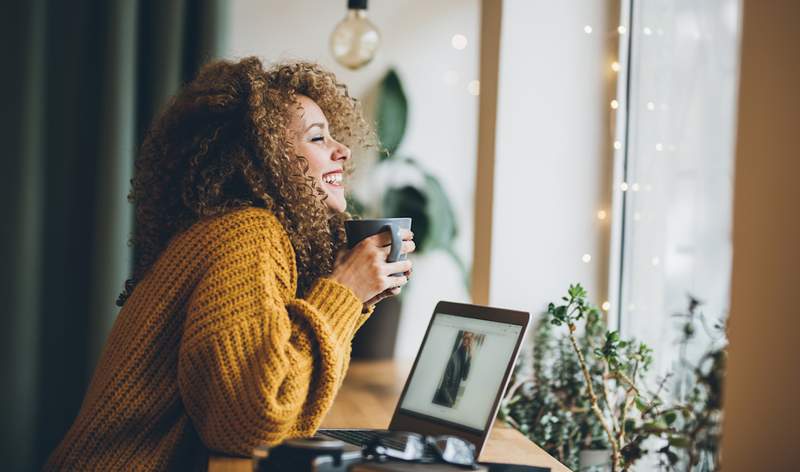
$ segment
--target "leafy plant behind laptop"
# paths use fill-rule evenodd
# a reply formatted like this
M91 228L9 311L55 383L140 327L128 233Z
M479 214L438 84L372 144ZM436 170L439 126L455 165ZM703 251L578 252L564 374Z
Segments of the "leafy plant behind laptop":
M652 392L647 390L645 376L653 360L653 350L643 343L622 339L617 331L609 331L600 310L586 301L587 293L580 284L570 286L562 305L548 305L547 318L538 323L534 332L531 374L523 374L518 365L514 383L505 395L500 412L502 418L525 434L570 468L578 471L580 450L610 450L612 471L628 470L648 452L657 453L663 470L694 469L715 470L718 464L721 412L721 388L725 354L724 346L710 349L695 366L686 360L686 345L694 339L695 323L705 320L697 310L699 302L691 297L687 314L675 315L683 318L680 337L681 355L675 398L665 401L671 374L662 378ZM556 336L554 330L566 328L562 336ZM648 451L645 445L657 444L656 449Z

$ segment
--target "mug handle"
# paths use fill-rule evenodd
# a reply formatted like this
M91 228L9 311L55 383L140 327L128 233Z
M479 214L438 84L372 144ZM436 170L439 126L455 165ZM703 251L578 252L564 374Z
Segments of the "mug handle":
M399 226L389 224L384 226L380 231L389 230L391 235L391 246L390 253L387 259L387 262L395 262L399 259L402 246L402 241L400 237L399 230Z

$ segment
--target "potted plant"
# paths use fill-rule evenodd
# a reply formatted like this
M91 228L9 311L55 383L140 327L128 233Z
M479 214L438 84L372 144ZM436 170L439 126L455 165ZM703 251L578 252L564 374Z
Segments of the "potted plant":
M686 396L666 400L666 388L673 376L664 376L652 391L646 388L645 376L653 359L653 351L643 343L622 339L618 332L608 330L600 310L586 301L586 291L577 283L571 286L560 304L549 304L546 317L535 327L530 369L518 366L513 385L505 395L501 410L502 418L524 433L569 467L578 470L587 470L586 459L593 455L600 466L615 471L629 470L649 452L657 454L661 468L665 470L693 469L715 470L720 437L721 403L721 379L724 369L724 347L714 345L696 366L686 361L687 375L682 375ZM684 318L683 333L692 332L685 324L694 325L700 318L691 304ZM692 340L692 336L682 336L680 343L685 344ZM556 330L561 330L561 336L556 336Z
M437 251L443 251L455 262L461 273L465 286L469 285L467 268L462 260L453 249L453 244L458 232L457 220L451 203L441 183L417 158L397 153L404 136L408 117L408 102L399 77L395 70L390 69L379 84L375 110L378 138L382 148L373 164L359 171L362 175L357 194L350 195L348 205L354 217L372 218L383 217L412 217L416 245L415 258ZM359 358L387 358L392 356L400 317L402 296L386 299L377 305L375 313L358 332L353 343L353 356Z

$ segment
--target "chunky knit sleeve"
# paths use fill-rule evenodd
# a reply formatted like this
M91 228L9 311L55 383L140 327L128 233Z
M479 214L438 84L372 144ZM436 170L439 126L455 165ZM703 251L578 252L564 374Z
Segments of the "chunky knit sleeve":
M265 224L261 221L251 227L246 224L227 229L226 240L213 251L211 263L190 298L179 355L178 378L181 397L195 429L208 448L232 454L249 455L255 445L277 443L286 438L314 434L329 408L347 370L352 337L365 318L361 313L362 303L351 290L329 279L321 278L310 289L304 298L294 298L294 261L288 240L275 219Z

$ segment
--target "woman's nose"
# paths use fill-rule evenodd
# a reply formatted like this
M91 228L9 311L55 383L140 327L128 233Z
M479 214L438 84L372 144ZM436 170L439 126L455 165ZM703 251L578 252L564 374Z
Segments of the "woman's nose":
M348 147L343 144L336 142L336 147L333 154L333 160L342 160L346 161L350 159L351 155L351 151Z

